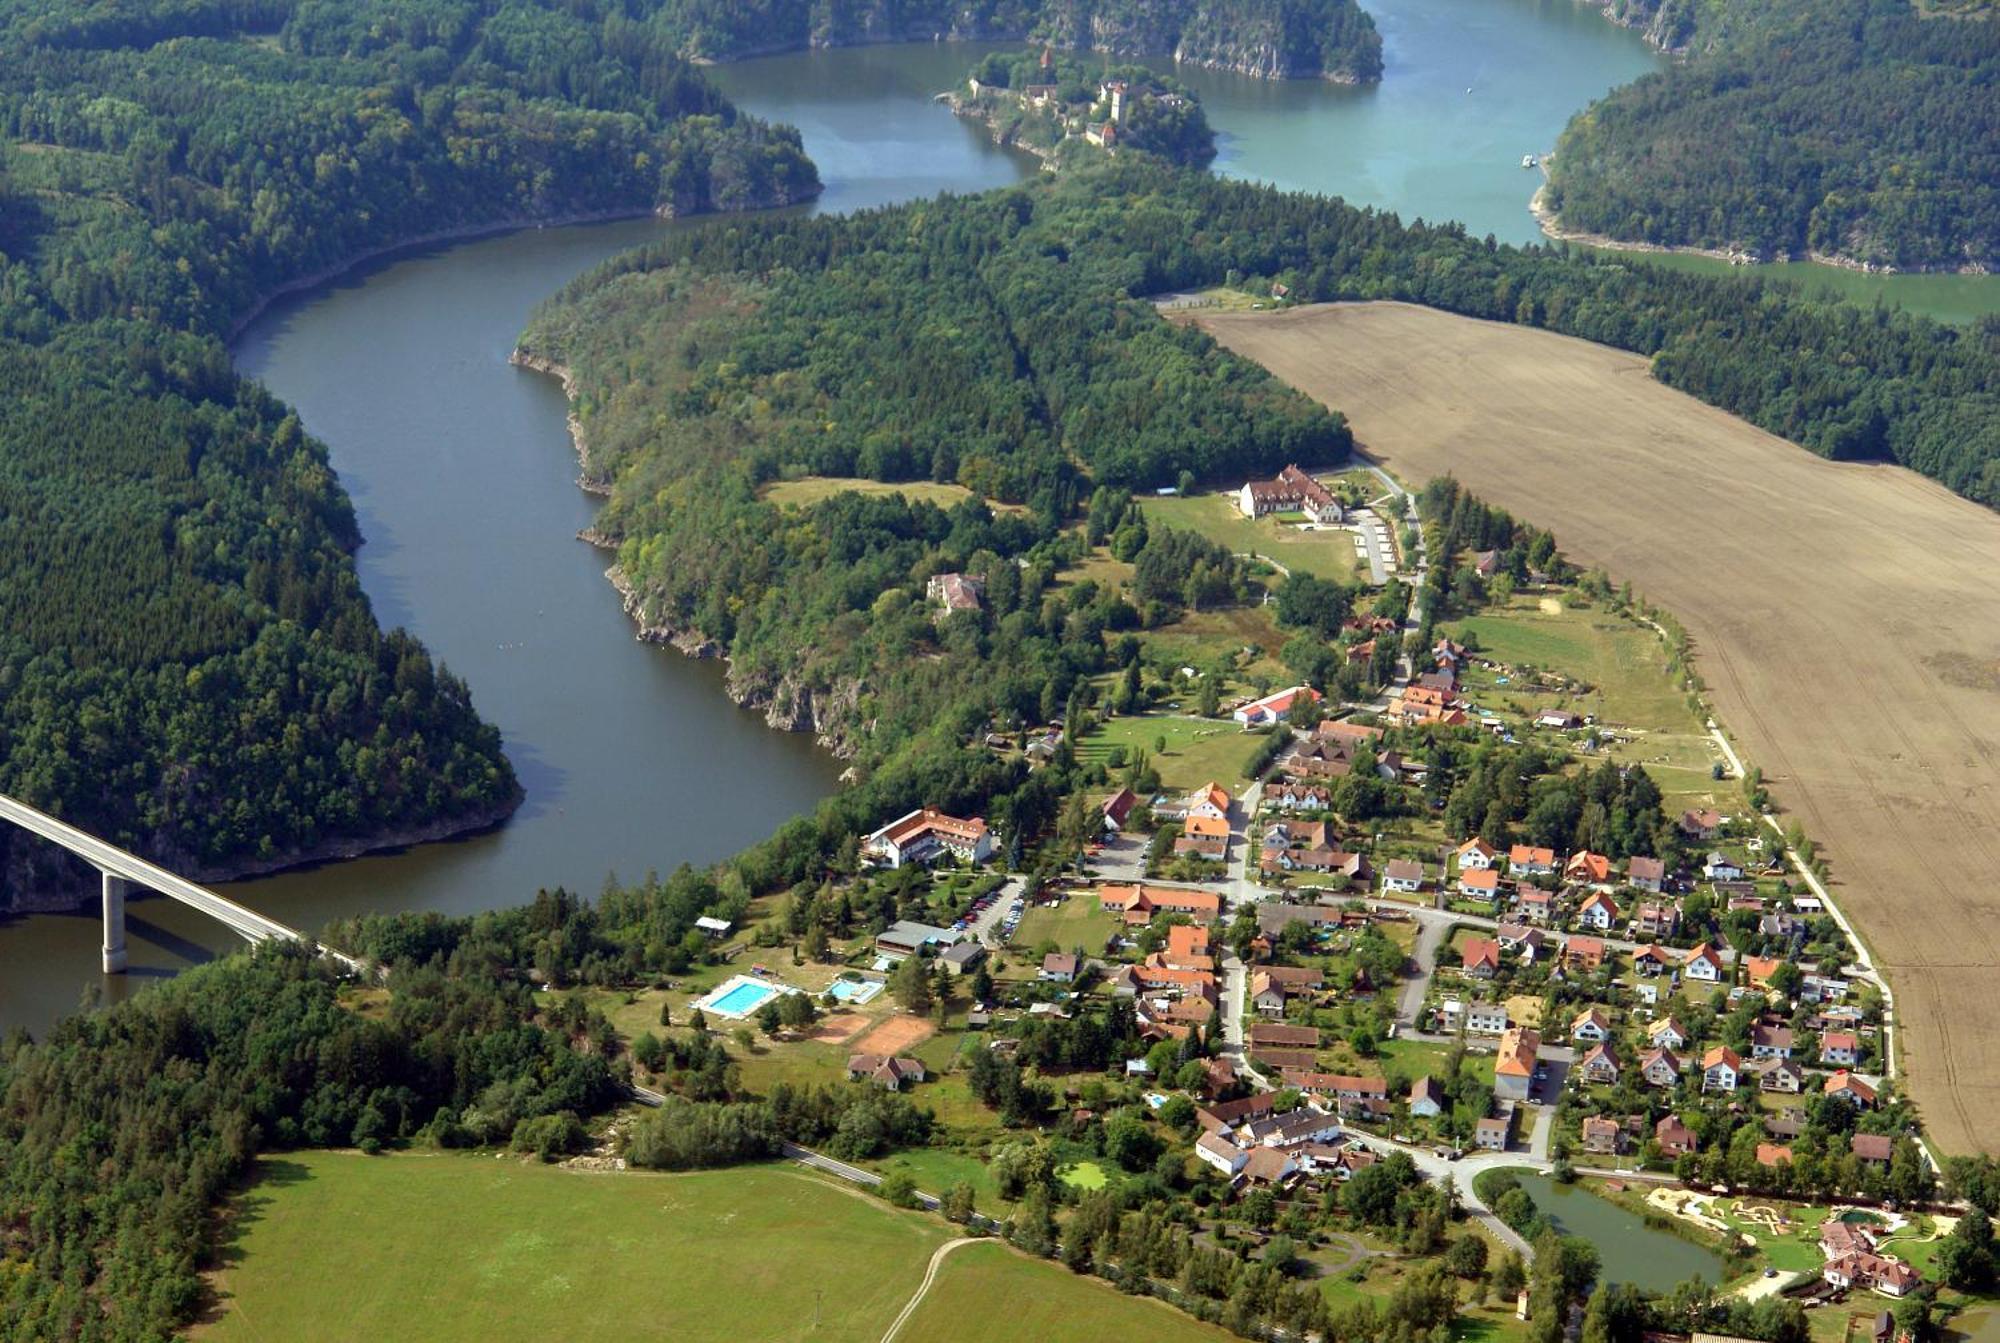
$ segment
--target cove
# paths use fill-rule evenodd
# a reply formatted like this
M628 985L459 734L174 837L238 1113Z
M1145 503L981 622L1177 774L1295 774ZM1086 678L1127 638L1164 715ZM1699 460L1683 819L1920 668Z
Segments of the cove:
M1540 1211L1565 1234L1591 1242L1601 1259L1600 1282L1627 1283L1647 1291L1664 1293L1690 1278L1699 1277L1714 1285L1723 1281L1727 1271L1720 1255L1667 1231L1650 1228L1640 1216L1577 1185L1560 1185L1543 1174L1525 1169L1509 1169Z

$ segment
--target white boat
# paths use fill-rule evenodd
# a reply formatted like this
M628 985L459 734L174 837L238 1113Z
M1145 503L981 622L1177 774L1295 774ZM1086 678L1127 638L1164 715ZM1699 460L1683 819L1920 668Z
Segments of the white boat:
M1536 156L1532 154L1524 154L1521 163L1522 169L1531 169L1538 166Z

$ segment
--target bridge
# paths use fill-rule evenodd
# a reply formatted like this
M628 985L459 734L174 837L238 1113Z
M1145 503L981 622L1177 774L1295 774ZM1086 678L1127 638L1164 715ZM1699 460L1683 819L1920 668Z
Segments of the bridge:
M295 929L181 877L15 799L0 794L0 818L61 846L93 866L102 874L103 971L118 974L127 968L125 903L128 891L134 887L149 889L211 916L253 944L279 939L311 944L357 973L371 972L367 963L312 941Z

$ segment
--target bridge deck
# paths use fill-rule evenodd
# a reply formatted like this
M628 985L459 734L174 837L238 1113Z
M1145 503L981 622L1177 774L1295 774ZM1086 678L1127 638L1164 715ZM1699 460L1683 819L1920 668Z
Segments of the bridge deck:
M276 939L303 941L308 939L298 930L196 884L71 825L12 798L0 794L0 817L67 849L100 870L188 905L216 919L253 943ZM357 973L366 968L363 962L330 948L323 949Z

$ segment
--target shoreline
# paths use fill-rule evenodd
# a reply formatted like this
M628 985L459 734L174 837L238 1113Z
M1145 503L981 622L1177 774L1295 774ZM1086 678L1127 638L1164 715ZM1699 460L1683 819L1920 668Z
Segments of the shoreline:
M1933 276L1986 277L1995 273L1971 264L1955 268L1929 268L1901 269L1810 250L1803 258L1783 255L1767 259L1740 250L1626 240L1562 226L1558 214L1546 205L1547 180L1532 195L1528 207L1544 237L1551 242L1571 243L1600 250L1658 255L1686 255L1721 261L1752 272L1761 267L1790 264L1807 264L1875 276Z
M837 760L851 761L856 751L847 737L843 705L851 709L861 692L859 682L837 686L823 698L786 676L774 684L742 675L722 644L704 632L648 621L639 590L615 559L603 575L618 596L639 642L667 646L693 660L720 660L725 668L724 696L740 709L762 713L766 724L772 730L813 733L816 745ZM568 406L566 420L580 469L576 485L587 493L604 499L611 495L611 484L594 479L587 437L576 409L576 376L570 367L549 356L531 354L517 346L509 357L509 364L559 380ZM577 532L577 539L616 556L620 543L593 525ZM851 769L840 777L842 782L850 782Z

